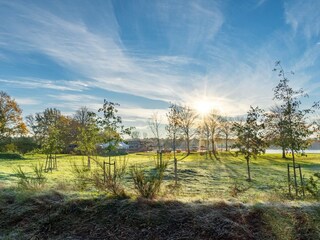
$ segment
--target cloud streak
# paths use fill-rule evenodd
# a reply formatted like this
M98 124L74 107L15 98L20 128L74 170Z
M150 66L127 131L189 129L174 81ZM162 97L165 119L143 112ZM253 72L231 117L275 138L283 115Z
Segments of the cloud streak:
M45 79L27 76L6 78L1 77L0 82L18 88L36 89L40 88L55 91L64 91L64 94L52 93L48 96L52 102L47 105L72 109L85 105L97 109L99 102L98 97L92 97L87 91L98 89L134 95L156 100L177 102L190 105L199 98L206 98L214 102L216 107L225 114L236 115L245 113L251 104L266 107L270 104L272 97L272 89L276 84L278 79L272 72L273 64L279 57L277 44L275 40L268 40L255 47L240 40L240 33L234 33L230 36L229 32L224 33L221 29L233 29L228 24L228 19L221 4L202 1L179 1L174 5L169 1L156 1L150 12L143 13L144 17L157 27L156 35L163 47L156 52L152 47L141 52L123 38L122 26L114 6L109 2L100 2L107 5L95 10L94 15L86 15L92 6L86 8L83 14L72 12L70 8L58 2L46 7L28 2L0 2L3 23L0 27L0 49L21 54L41 54L58 64L75 76L72 80L50 80L49 76ZM313 0L302 6L298 1L285 3L285 13L286 21L296 33L302 30L307 39L320 35L320 19L314 10L319 8ZM315 44L299 53L302 60L292 63L293 70L297 69L300 82L292 80L295 86L304 85L313 79L312 75L298 73L312 66L318 61L319 45ZM137 104L127 104L128 108L121 109L130 117L145 118L152 112L141 110ZM129 26L137 30L134 37L147 41L139 30L140 21ZM292 37L289 32L280 32L278 41ZM93 23L86 21L89 17L94 18L100 27L95 28ZM260 8L269 3L263 0L257 3ZM4 53L0 53L0 60L7 57ZM60 9L63 14L53 9ZM90 3L84 2L85 7Z

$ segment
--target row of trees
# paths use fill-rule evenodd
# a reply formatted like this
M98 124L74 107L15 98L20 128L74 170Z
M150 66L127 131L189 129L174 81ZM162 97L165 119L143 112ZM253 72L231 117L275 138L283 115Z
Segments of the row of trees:
M37 147L44 153L51 156L63 152L68 152L74 148L82 154L88 156L88 160L92 154L96 154L98 144L104 143L104 150L107 154L114 150L117 145L123 138L126 134L130 135L132 128L126 128L122 123L122 119L117 113L118 104L104 100L104 103L97 113L90 111L85 107L80 108L73 116L64 116L58 109L52 108L47 108L42 112L26 116L26 123L23 122L21 114L22 112L17 103L9 95L4 92L0 92L0 143L5 143L7 147L1 150L15 150L14 143L29 142L36 143L32 146ZM27 134L32 137L26 138L22 136Z
M217 138L224 138L225 142L226 150L228 150L228 141L231 137L235 143L233 147L237 148L239 153L243 154L247 163L248 175L248 179L251 180L250 169L250 159L255 158L260 154L265 152L266 148L271 145L280 147L282 150L282 157L285 158L288 151L292 157L294 173L294 179L296 179L296 169L295 154L307 148L311 142L311 138L319 137L319 119L315 119L313 114L319 107L319 102L315 102L312 106L302 109L301 104L301 99L309 96L302 89L296 90L289 86L289 80L286 73L279 62L277 62L274 71L278 73L280 80L278 84L274 89L274 106L267 111L262 110L258 107L251 107L247 114L246 118L238 118L230 119L220 116L217 112L213 111L200 119L194 110L187 106L181 106L177 104L171 104L167 117L167 124L166 128L168 135L172 140L172 147L174 154L175 178L177 170L177 161L175 153L177 138L183 137L186 142L186 148L188 155L190 152L190 139L196 135L200 139L204 138L206 143L206 148L208 151L211 144L211 151L215 158L218 159L215 142ZM157 140L158 146L158 150L161 150L159 136L160 120L159 115L154 114L149 122L149 126L154 135Z
M310 145L312 136L316 138L319 133L319 120L313 119L312 115L319 107L319 102L315 102L311 107L301 109L301 99L309 96L302 89L296 90L289 86L289 81L284 70L278 61L274 70L278 73L280 81L274 89L274 97L275 105L267 112L257 107L251 107L244 122L235 122L232 129L236 135L236 143L235 145L244 156L247 162L248 174L248 179L251 180L249 163L251 158L256 158L258 154L264 153L266 148L272 144L281 147L282 151L282 157L286 159L286 151L290 151L293 166L295 188L297 191L297 179L295 154L305 149Z
M103 106L99 109L97 113L90 111L86 107L82 107L71 117L62 115L60 111L56 109L47 109L41 113L27 116L27 124L34 137L46 154L54 154L65 151L74 147L83 154L87 156L89 161L90 156L96 154L97 145L103 143L105 144L105 150L107 153L112 151L122 139L124 135L130 134L132 128L124 128L121 117L117 115L117 108L118 104L104 100Z
M219 115L217 112L213 111L200 119L199 116L195 110L188 106L181 106L177 104L170 104L169 111L167 114L167 124L165 128L167 135L172 141L172 149L176 148L176 143L182 139L185 141L186 151L189 156L191 149L190 143L193 138L205 139L206 148L208 149L211 147L210 151L214 154L216 153L216 138L224 139L225 143L225 150L228 151L229 142L231 135L232 119L234 118ZM149 127L157 142L157 148L160 152L162 148L160 139L162 122L161 116L157 113L154 113L151 117L148 122Z
M280 78L280 82L274 89L274 106L266 112L257 107L251 107L245 119L232 119L220 116L217 112L213 111L200 119L192 108L175 104L171 104L168 111L166 129L168 136L172 141L172 147L174 154L175 167L177 162L175 153L177 139L182 136L185 140L187 153L190 154L190 140L197 135L199 139L204 139L207 151L211 144L211 151L215 158L219 158L215 147L217 138L224 138L227 151L229 138L232 138L240 152L244 154L248 164L248 178L250 179L249 163L251 158L262 152L271 144L282 147L282 156L286 158L286 151L290 150L295 166L295 153L306 148L310 143L310 138L315 131L319 131L319 121L312 121L311 116L319 106L319 103L315 103L309 108L301 109L301 98L308 97L302 89L295 90L290 87L288 78L280 63L276 62L275 70ZM89 111L85 106L78 110L73 117L65 116L57 109L47 109L42 112L27 116L26 122L33 137L44 153L53 154L66 151L68 147L74 144L81 153L89 157L95 153L97 143L106 143L107 152L111 152L124 135L131 133L132 128L124 128L121 117L117 115L118 104L104 100L103 106L96 113ZM22 121L21 110L14 100L4 92L0 92L0 139L26 134L27 130L26 124ZM159 114L154 114L149 122L149 126L157 141L158 150L161 151L160 138L160 131L161 122Z

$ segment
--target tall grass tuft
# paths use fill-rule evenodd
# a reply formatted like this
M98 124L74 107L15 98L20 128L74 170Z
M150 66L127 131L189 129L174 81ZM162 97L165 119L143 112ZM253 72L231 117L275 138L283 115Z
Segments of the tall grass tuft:
M47 180L47 179L44 175L44 168L42 164L38 164L40 165L34 165L33 168L32 174L27 175L24 170L23 171L20 165L14 170L14 171L18 180L18 186L23 189L41 189L45 184Z
M72 166L71 170L75 180L75 184L78 189L83 190L87 187L91 180L90 172L90 168L83 162L83 164L79 166L75 163L72 164Z
M151 171L147 172L141 169L141 167L135 166L131 169L131 175L134 183L134 187L141 197L152 199L159 193L161 186L161 185L163 181L164 173L167 167L167 162L162 162L164 163L159 164L156 168Z

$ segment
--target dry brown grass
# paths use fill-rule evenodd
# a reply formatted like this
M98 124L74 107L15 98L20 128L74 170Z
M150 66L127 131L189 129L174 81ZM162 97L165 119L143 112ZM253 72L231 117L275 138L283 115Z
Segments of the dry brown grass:
M15 192L5 189L0 192L0 239L236 239L320 239L320 204L310 204L306 206L289 206L284 204L272 205L268 204L248 205L237 203L229 203L225 201L213 203L198 202L184 203L177 201L151 200L141 199L134 200L130 199L114 199L101 196L90 199L81 199L77 197L68 197L54 191L43 194L32 194L21 197L19 192Z

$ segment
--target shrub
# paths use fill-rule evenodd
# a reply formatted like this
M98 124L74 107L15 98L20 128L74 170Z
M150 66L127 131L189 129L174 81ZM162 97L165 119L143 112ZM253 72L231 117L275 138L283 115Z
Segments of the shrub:
M9 143L4 146L4 151L10 153L16 153L18 151L17 146L13 143Z
M167 167L167 162L163 162L154 169L147 174L146 171L142 170L140 167L134 166L131 171L131 175L134 183L134 186L137 191L140 195L140 196L145 198L152 199L159 193L162 182L163 182L164 172Z
M100 168L96 169L92 176L95 187L101 190L107 191L116 196L121 197L127 197L127 196L123 187L122 181L127 171L127 158L124 156L123 158L119 157L117 162L115 166L113 166L113 170L112 172L110 168L110 173L106 168L105 170L103 165L100 165Z
M315 174L308 179L307 178L306 184L306 188L307 192L311 194L314 197L319 199L320 197L320 173L315 173Z

